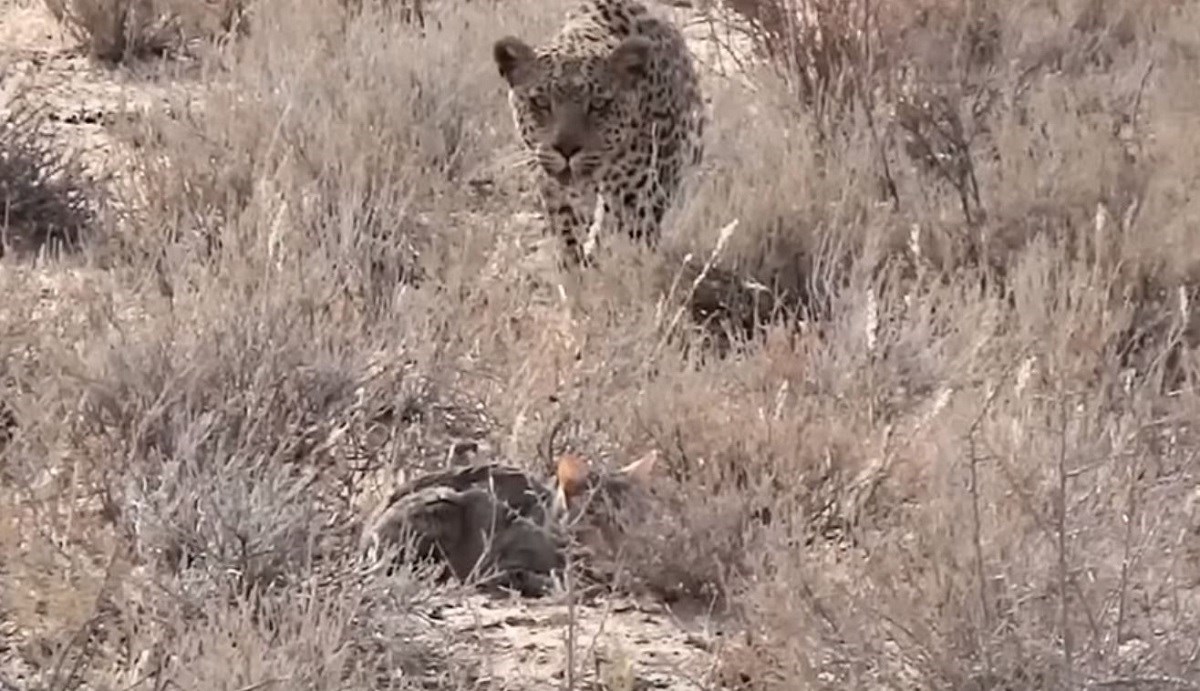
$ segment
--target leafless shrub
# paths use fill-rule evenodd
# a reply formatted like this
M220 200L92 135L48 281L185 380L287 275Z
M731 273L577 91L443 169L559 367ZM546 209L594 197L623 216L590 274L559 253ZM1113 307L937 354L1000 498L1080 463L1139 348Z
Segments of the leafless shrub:
M20 252L34 251L46 246L70 249L77 247L84 233L92 226L99 197L99 187L86 173L76 157L55 146L44 126L44 114L37 108L22 98L11 104L0 121L0 190L3 216L0 220L0 256L8 249Z
M856 11L856 4L844 0L805 2L745 0L729 0L727 6L748 22L755 46L781 68L802 101L820 109L852 97L854 71L865 67L866 47L862 30L868 28L867 17Z

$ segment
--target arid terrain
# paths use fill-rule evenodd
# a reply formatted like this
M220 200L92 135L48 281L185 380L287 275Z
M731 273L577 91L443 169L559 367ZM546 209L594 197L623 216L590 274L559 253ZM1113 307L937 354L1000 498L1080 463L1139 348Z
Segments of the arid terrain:
M596 266L571 271L555 263L491 50L505 33L540 42L561 22L568 0L425 0L418 18L402 0L0 0L0 598L0 690L547 689L1006 689L1200 690L1200 0L733 0L649 5L686 29L712 110L704 164L654 250L606 236ZM396 483L471 457L548 473L547 456L565 449L610 468L657 450L651 513L624 536L604 591L564 584L542 599L500 596L411 569L367 569L354 550L362 520Z

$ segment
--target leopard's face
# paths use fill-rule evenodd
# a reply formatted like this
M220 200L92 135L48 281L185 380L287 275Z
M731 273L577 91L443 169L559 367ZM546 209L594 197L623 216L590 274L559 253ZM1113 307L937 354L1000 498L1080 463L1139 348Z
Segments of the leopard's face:
M510 87L510 97L517 125L526 144L547 174L563 185L584 184L595 180L627 151L640 130L640 82L645 79L648 45L643 39L627 40L608 54L584 57L534 53L532 49L515 39L504 39L496 44L496 60Z

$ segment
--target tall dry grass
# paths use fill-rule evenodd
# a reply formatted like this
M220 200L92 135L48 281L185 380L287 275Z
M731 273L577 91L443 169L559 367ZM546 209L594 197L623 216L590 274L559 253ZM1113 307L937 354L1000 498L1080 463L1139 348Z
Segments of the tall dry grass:
M879 10L824 25L854 47L816 79L798 74L800 58L765 46L770 62L739 81L714 78L710 168L674 219L661 253L649 254L613 237L595 271L563 276L535 251L540 231L521 214L531 207L489 47L497 34L545 36L563 7L442 7L423 33L373 12L347 18L335 3L262 2L245 37L212 56L200 104L178 104L121 131L145 172L127 188L130 213L93 251L107 271L69 293L71 304L48 309L28 271L7 271L5 385L18 425L3 453L5 607L35 642L44 686L65 688L68 674L118 688L144 677L189 688L240 688L269 683L316 688L392 688L376 672L411 664L431 675L453 668L414 636L420 580L377 581L341 561L358 517L388 477L438 463L458 440L532 468L550 422L567 413L566 444L604 462L658 447L663 453L658 513L624 545L622 576L662 597L718 606L738 630L718 652L726 688L1127 688L1200 679L1195 357L1196 160L1197 2L1113 6L1078 3L938 4L896 19ZM754 279L779 297L779 319L710 325L726 332L719 350L688 309L694 271L711 257L722 275ZM979 54L967 29L981 21L991 47ZM473 660L465 641L448 641L442 654ZM862 26L880 51L865 67ZM792 6L759 2L762 17ZM409 643L381 649L376 634Z

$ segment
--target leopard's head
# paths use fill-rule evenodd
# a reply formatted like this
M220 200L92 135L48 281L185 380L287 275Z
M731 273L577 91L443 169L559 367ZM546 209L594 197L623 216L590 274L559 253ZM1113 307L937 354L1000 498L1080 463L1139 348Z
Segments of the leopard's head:
M565 185L592 180L598 171L627 148L630 137L638 130L640 85L648 76L651 42L643 37L628 37L611 50L593 54L568 55L545 50L536 50L517 38L510 36L495 42L493 54L500 73L508 83L518 126L527 144L534 152L540 166L551 176Z

